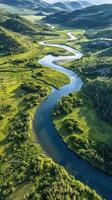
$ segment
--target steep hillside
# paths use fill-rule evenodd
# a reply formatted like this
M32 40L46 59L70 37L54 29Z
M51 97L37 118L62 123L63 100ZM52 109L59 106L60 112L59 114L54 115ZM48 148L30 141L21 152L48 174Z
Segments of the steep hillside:
M5 54L3 53L7 54L15 52L15 53L18 52L24 51L25 49L21 42L19 40L19 36L11 32L10 32L7 30L1 27L0 28L0 54Z
M67 27L82 28L97 28L106 27L110 25L111 25L112 21L112 4L105 4L103 5L97 5L85 8L81 10L74 11L69 13L67 12L62 12L56 13L52 15L46 17L45 20L46 22L55 24L59 24Z
M17 32L25 34L31 34L36 32L36 30L21 19L20 17L20 20L18 16L18 18L12 17L9 18L5 20L5 21L0 24L2 26L5 28L9 29L15 32Z
M35 33L36 33L36 29L32 26L34 25L30 25L30 22L26 21L18 16L16 15L12 15L8 13L4 13L1 9L0 12L0 54L11 54L15 52L15 53L20 52L24 52L26 49L26 44L27 42L23 35L23 34L28 35Z
M26 20L22 18L17 15L13 15L12 13L12 15L8 13L3 13L5 12L0 11L0 26L1 26L9 30L20 33L25 34L32 34L37 32L37 31L33 24Z

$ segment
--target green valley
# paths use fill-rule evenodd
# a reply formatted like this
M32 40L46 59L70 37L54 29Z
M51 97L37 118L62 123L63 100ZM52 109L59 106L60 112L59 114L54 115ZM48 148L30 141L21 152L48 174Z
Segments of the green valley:
M59 49L54 47L54 49L40 46L37 42L45 37L49 37L49 32L52 36L53 33L48 30L48 35L44 28L37 25L34 25L27 21L23 22L23 19L18 16L11 15L7 13L1 12L2 17L0 22L1 26L1 42L0 71L0 94L1 98L0 103L0 176L0 200L5 200L44 199L73 199L77 198L84 199L94 199L98 200L102 199L96 192L69 175L64 169L64 168L55 163L45 154L35 136L32 129L32 122L35 111L40 104L45 100L53 87L58 88L70 82L69 78L62 73L46 67L43 68L38 62L45 54L52 52L57 53ZM62 53L65 53L62 49ZM16 21L16 27L15 24L15 19Z
M112 27L111 23L112 15L112 4L92 5L91 1L61 2L53 2L53 4L43 1L28 0L23 2L18 0L14 1L1 0L0 3L3 7L0 11L0 200L104 200L111 200L112 192L112 89ZM4 8L4 4L9 12L7 12Z

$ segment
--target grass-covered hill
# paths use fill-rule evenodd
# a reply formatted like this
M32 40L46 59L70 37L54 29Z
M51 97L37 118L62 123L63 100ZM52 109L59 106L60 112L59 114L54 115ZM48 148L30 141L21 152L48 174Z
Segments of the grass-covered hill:
M25 34L31 34L36 33L36 29L34 25L28 21L19 16L15 14L4 13L1 9L0 12L0 26L4 27L5 28L14 32Z
M21 52L25 51L26 47L26 43L25 45L26 40L24 38L21 34L22 33L26 33L26 30L28 30L29 25L24 32L22 28L23 27L25 26L22 24L22 19L19 18L19 16L8 14L10 13L4 13L1 9L0 11L0 54L10 54L14 53ZM12 27L11 24L6 26L6 22L8 24L7 22L11 20L12 22ZM17 17L18 23L15 24L15 21ZM20 23L23 25L20 26L19 27ZM19 24L19 20L20 22Z
M47 16L45 19L46 22L50 23L57 24L68 27L81 28L95 28L93 29L99 28L106 27L110 25L111 25L112 21L112 4L105 4L101 5L97 5L88 7L81 10L79 10L71 12L62 12L56 13L52 15Z
M0 54L6 54L16 52L14 53L19 52L26 50L25 49L25 48L21 41L18 39L20 39L19 35L15 34L14 33L7 30L1 27L0 28Z
M14 52L16 53L18 52L22 52L26 50L27 49L26 45L28 42L30 46L30 40L29 42L28 37L35 35L38 33L39 33L45 29L45 27L38 25L40 24L35 25L33 24L29 21L19 16L19 15L7 13L2 10L0 10L0 54L10 54Z

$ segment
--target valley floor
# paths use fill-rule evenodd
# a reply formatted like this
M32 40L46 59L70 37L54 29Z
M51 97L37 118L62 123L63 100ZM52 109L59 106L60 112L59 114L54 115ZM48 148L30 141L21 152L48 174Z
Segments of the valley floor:
M53 87L55 88L59 88L70 82L69 78L62 73L56 71L50 68L39 65L38 61L47 54L59 55L69 55L64 49L60 50L59 48L43 47L37 43L41 40L54 40L58 43L64 44L69 37L65 34L69 31L57 28L54 30L49 30L47 34L44 29L40 30L40 28L30 24L30 32L32 26L33 32L39 29L38 34L21 33L18 31L15 35L15 31L6 28L5 33L4 33L4 26L2 30L5 36L4 44L7 40L11 45L5 55L5 44L3 53L0 57L0 97L1 95L0 104L0 161L1 159L0 168L0 196L1 200L26 200L33 199L31 200L44 199L48 200L51 199L56 200L60 199L65 200L79 199L84 200L84 199L99 200L103 198L90 188L74 178L67 173L64 168L57 164L45 154L37 140L37 139L32 130L32 121L36 110L41 103L47 98ZM88 138L97 142L102 138L102 142L106 142L111 139L111 125L104 122L97 115L90 100L85 99L85 97L81 96L84 102L84 106L74 109L66 115L56 118L54 122L59 133L67 144L69 148L72 148L85 159L92 163L92 159L85 156L93 153L94 149L91 149L92 153L88 153L90 149L86 145L86 150L82 148L76 148L73 144L75 132L68 130L62 125L68 119L72 119L77 121L79 131L81 131L81 135L77 135L77 140L79 136L83 144L83 139L88 142ZM80 50L84 49L84 52L87 51L85 42L82 49L82 43L89 40L84 36L85 31L77 30L72 30L72 31L78 39L78 41L67 40L67 45L72 46ZM13 37L18 34L22 41L18 50L18 40ZM10 43L9 36L11 36L14 46ZM13 48L16 48L17 52L16 53L12 52ZM67 67L71 67L71 62L67 64ZM21 18L17 23L21 23L22 26ZM82 72L81 76L85 77ZM25 21L24 24L29 23ZM56 39L60 39L57 42ZM75 67L71 68L74 70Z

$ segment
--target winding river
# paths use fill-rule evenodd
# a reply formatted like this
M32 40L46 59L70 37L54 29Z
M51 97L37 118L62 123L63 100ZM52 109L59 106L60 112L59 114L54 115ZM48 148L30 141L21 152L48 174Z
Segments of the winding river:
M64 61L80 59L83 55L81 53L74 49L68 46L55 44L48 44L45 42L40 42L41 45L56 47L62 48L72 53L74 55L70 56L58 56L58 57L50 55L45 56L44 58L39 61L40 64L44 66L50 67L64 73L65 74L69 77L71 81L69 84L65 85L58 90L57 89L53 89L53 91L49 94L48 98L44 101L36 111L33 123L34 129L37 135L39 141L42 147L48 156L49 156L56 162L64 167L70 174L74 176L81 181L89 186L94 189L107 200L112 200L112 177L109 176L98 170L94 168L89 164L85 161L80 158L76 154L69 150L67 146L63 141L57 132L54 125L53 125L51 117L51 112L54 107L59 100L60 100L62 96L66 96L71 92L79 90L82 86L83 84L79 76L74 72L59 65L58 62L60 61ZM70 32L69 35L70 37Z

